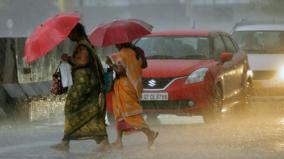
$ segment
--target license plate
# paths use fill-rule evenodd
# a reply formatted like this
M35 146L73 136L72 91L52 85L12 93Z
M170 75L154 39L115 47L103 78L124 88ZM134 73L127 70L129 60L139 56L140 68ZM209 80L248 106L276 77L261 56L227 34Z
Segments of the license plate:
M154 100L158 101L161 101L168 100L168 93L142 93L142 99L140 100L147 101L156 101Z

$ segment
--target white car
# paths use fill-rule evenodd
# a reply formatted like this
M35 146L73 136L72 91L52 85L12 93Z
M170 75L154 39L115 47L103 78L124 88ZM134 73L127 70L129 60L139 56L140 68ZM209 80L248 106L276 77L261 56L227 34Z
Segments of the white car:
M284 87L284 24L252 24L244 24L236 25L233 30L232 36L238 44L240 48L248 54L248 59L250 70L248 73L252 78L254 87L264 87L269 88L273 87L276 88L280 86Z

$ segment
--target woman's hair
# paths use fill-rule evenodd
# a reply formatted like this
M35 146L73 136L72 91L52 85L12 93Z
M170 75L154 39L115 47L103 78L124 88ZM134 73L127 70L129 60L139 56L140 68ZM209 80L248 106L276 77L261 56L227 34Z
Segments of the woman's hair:
M142 60L141 68L143 69L147 67L148 66L147 61L144 54L144 50L141 48L130 42L126 43L117 44L116 47L119 49L117 50L121 50L123 48L129 48L133 50L135 54L137 60L141 60L140 59Z
M131 47L131 43L123 43L121 44L122 48L130 48Z
M100 80L102 83L102 84L104 83L103 78L103 68L99 58L97 55L98 54L91 54L89 60L90 60L89 63L94 67L98 67L99 70L98 73ZM95 48L90 41L87 34L86 35L85 27L80 23L79 23L73 28L72 32L78 33L77 34L77 35L82 37L86 40L87 40L90 45L94 50ZM89 53L93 52L93 50L91 50L88 46L87 48Z
M78 23L73 29L73 31L77 33L79 36L83 37L91 44L90 40L89 39L87 33L86 35L86 31L84 25L83 25L80 23ZM92 46L93 48L93 45Z
M128 48L132 49L135 53L136 54L136 58L138 61L141 55L141 52L144 52L142 49L129 42L130 43L122 43L117 45L117 47L119 50L123 48Z
M119 43L121 44L116 44L116 46L119 50L123 48L131 48L131 45L133 44L129 43Z

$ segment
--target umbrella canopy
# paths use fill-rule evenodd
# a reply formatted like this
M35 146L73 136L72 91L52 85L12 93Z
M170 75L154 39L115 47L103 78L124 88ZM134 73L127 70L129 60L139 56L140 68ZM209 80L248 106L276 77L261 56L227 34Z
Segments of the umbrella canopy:
M154 27L150 24L142 20L138 19L129 19L127 20L131 21L141 24L139 25L143 25L143 27L144 27L149 31L151 32L153 28Z
M27 39L25 43L24 57L27 63L30 63L35 60L41 57L56 46L66 38L79 21L81 16L77 13L61 13L49 18L37 27L31 34Z
M136 39L151 33L153 26L141 20L137 19L122 19L120 20L115 20L109 23L99 25L99 26L94 29L91 33L89 37L92 43L96 46L103 47L116 44L130 42Z

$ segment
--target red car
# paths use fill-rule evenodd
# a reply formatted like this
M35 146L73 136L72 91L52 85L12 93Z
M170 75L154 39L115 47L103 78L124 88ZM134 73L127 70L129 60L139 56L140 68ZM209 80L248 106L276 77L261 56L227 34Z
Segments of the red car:
M205 121L213 120L217 115L226 109L227 103L242 101L246 98L247 77L248 65L246 53L241 52L238 46L232 39L229 34L222 32L196 31L166 31L162 32L155 32L148 36L141 38L135 44L143 49L147 58L148 63L148 67L143 70L144 86L143 96L141 100L145 112L172 113L182 113L203 114Z

